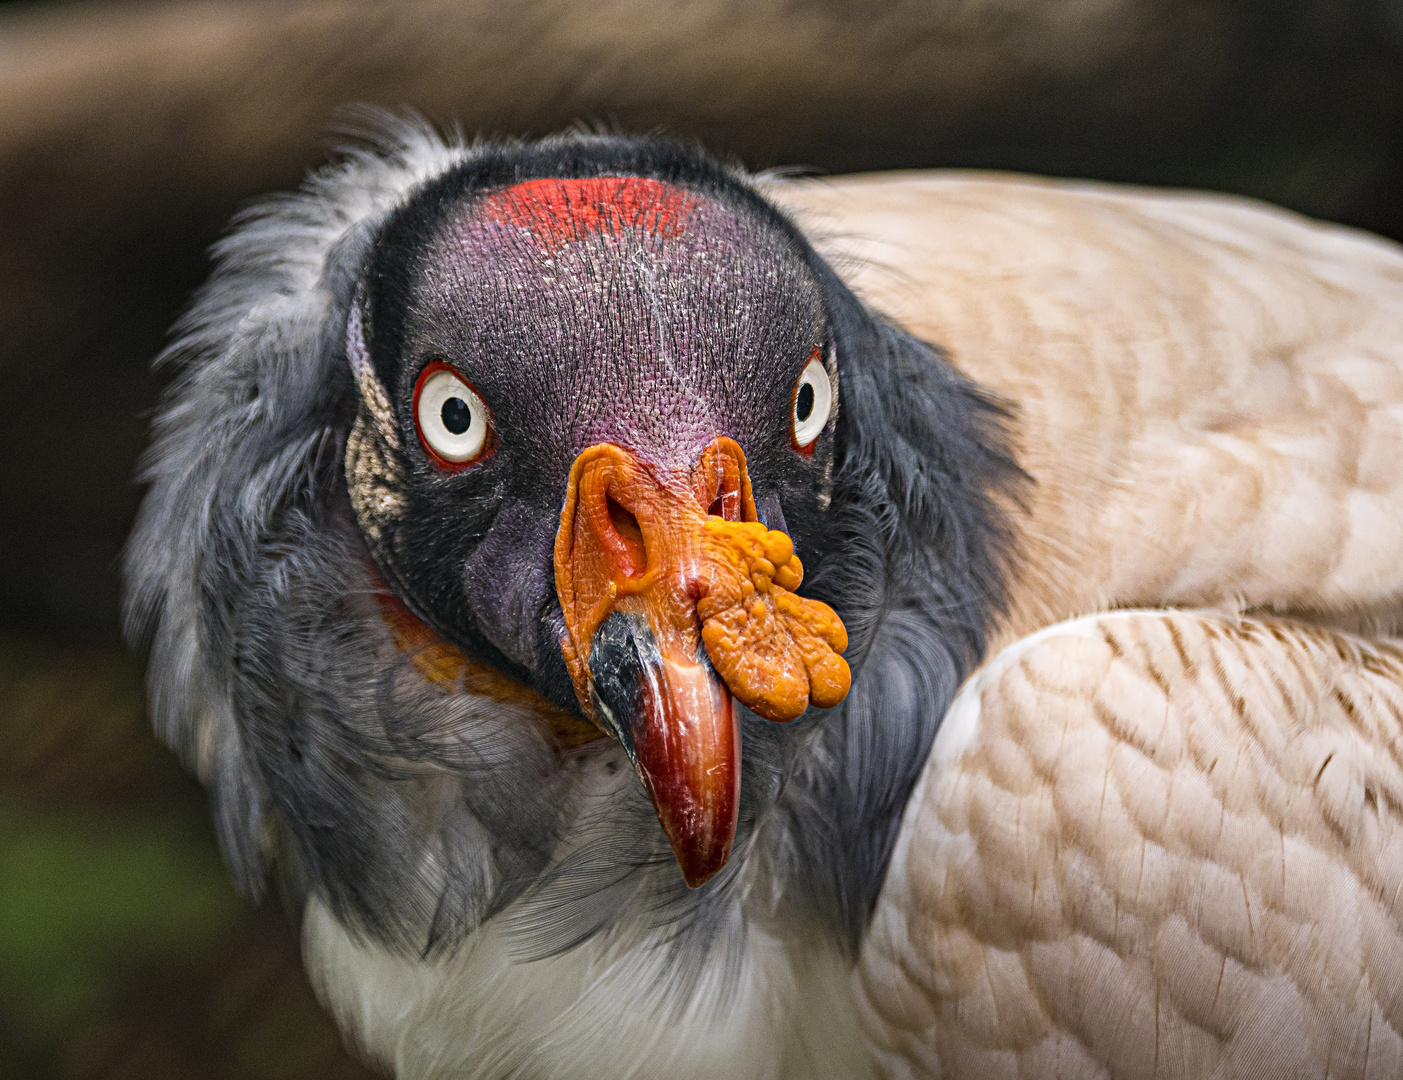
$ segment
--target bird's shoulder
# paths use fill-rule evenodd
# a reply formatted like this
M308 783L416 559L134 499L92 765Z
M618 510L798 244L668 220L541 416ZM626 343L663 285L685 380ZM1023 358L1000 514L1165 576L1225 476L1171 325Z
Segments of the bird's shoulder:
M1011 625L1021 634L1078 612L1123 607L1240 606L1327 612L1391 610L1403 588L1403 481L1393 464L1403 452L1403 247L1245 199L994 175L937 171L777 185L777 199L792 210L860 297L917 335L943 347L953 364L1008 404L1018 462L1035 481L1014 514L1021 535Z
M1309 1061L1340 1076L1399 1075L1403 1063L1403 646L1295 622L1173 611L1105 613L1050 627L1003 650L971 678L947 714L923 778L910 803L860 967L858 981L868 1033L891 1074L1230 1076L1245 1064L1284 1077Z

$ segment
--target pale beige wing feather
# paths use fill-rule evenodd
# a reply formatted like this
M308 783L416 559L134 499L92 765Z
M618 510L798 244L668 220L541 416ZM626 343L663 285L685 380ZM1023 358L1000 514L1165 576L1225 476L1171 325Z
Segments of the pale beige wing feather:
M1179 612L1119 612L1051 627L1004 650L967 684L946 718L924 777L911 802L856 979L865 1024L881 1071L892 1077L1396 1078L1403 1075L1403 644L1294 623Z
M927 173L859 177L772 186L860 295L922 337L948 349L957 366L1014 403L1019 460L1037 481L1017 518L1022 537L1007 642L1053 621L1114 606L1239 606L1391 621L1403 595L1403 252L1395 244L1241 200L984 175Z

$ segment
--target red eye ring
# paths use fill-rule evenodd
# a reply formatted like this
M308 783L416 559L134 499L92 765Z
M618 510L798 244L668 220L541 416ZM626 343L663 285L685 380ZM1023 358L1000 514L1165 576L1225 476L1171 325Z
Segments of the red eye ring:
M441 471L454 473L479 463L495 450L497 440L491 412L481 394L454 366L441 359L427 363L416 380L412 403L412 410L417 436L427 455Z

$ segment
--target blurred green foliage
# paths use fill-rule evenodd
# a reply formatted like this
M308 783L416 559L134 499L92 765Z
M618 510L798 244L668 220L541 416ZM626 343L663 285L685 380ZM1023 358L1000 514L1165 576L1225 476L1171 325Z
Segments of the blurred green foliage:
M258 907L235 894L216 849L203 794L146 728L138 666L120 653L0 638L0 1077L127 1080L352 1078L370 1075L349 1058L302 975L294 928L275 902Z

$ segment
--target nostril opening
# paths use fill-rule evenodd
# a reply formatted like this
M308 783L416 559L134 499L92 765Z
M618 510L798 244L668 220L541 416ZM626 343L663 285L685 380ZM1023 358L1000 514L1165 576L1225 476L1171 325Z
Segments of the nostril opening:
M606 502L609 522L620 541L630 565L626 572L631 576L641 575L646 569L646 551L640 526L635 516L610 496Z
M741 499L739 490L722 490L712 503L708 510L709 515L721 517L729 521L739 521L741 517Z

